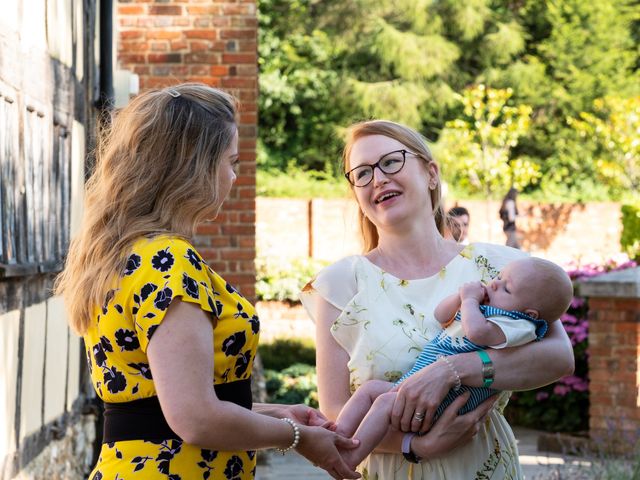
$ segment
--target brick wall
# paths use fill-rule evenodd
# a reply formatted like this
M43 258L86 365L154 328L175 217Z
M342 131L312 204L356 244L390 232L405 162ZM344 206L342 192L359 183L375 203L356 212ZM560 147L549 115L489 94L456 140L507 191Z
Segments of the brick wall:
M294 199L258 198L256 209L258 255L293 257L303 257L308 255L321 260L334 261L344 256L361 252L355 201L350 200ZM621 232L620 207L619 203L547 204L519 201L518 229L522 248L535 255L544 257L562 264L572 260L600 262L619 253ZM459 203L470 211L469 240L474 241L489 242L503 244L505 240L501 222L498 216L499 202L467 201Z
M612 448L621 449L632 447L637 440L640 429L640 391L638 385L640 374L640 267L611 273L587 280L579 285L580 294L588 298L589 306L589 389L590 397L589 422L590 438L608 443Z
M118 42L118 68L132 71L140 76L140 90L190 81L196 81L224 89L237 96L241 102L239 131L240 139L240 175L216 222L202 225L195 242L201 253L217 272L242 291L244 295L252 299L255 294L255 269L253 260L255 256L255 160L257 109L257 16L255 0L219 1L170 1L121 0L117 5Z

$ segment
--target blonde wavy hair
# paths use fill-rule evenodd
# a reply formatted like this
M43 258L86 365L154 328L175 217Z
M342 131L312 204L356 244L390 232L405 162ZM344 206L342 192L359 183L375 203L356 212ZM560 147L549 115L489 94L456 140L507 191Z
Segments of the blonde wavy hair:
M95 168L85 187L85 208L81 230L71 242L64 270L58 277L54 289L55 294L63 296L69 313L69 324L81 336L89 328L95 308L103 304L107 293L124 269L133 243L139 238L167 234L188 238L192 237L198 224L217 213L212 208L220 203L217 190L220 160L223 154L231 145L237 130L236 118L237 102L234 96L202 84L182 84L170 88L147 91L133 99L125 108L113 114L110 123L99 131Z
M364 137L375 135L382 135L397 140L418 156L426 165L435 161L425 139L419 133L408 127L397 123L385 120L371 120L354 124L347 129L345 144L342 159L345 173L350 170L350 157L353 146L356 141ZM363 241L364 253L369 252L378 245L378 232L376 227L364 214L360 208L358 214L359 225ZM430 195L435 222L440 234L444 234L445 218L441 195L441 183L438 175L436 187L430 191ZM352 193L355 187L351 186ZM428 188L427 183L424 188Z

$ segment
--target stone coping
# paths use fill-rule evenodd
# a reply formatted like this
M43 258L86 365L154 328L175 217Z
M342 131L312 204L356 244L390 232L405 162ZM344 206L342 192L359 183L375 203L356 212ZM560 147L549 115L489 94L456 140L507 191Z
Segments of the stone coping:
M579 294L586 297L611 298L640 298L640 266L619 271L611 272L603 275L578 282L579 288Z

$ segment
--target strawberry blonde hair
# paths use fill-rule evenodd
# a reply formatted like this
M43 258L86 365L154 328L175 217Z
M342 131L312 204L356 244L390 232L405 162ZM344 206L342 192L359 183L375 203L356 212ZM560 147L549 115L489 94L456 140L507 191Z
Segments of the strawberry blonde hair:
M350 157L353 146L357 140L367 136L380 135L396 140L404 145L421 159L427 165L435 161L425 139L413 129L397 123L385 120L371 120L354 124L348 128L342 160L345 172L350 170ZM358 209L358 219L365 253L370 251L376 247L379 239L377 229L373 223L365 216L361 209ZM436 186L430 193L434 217L439 233L444 234L444 222L445 216L442 203L440 179L438 175ZM351 186L352 192L355 187ZM427 183L424 188L428 188Z
M212 208L220 201L217 189L220 161L223 154L231 145L237 130L235 97L219 90L202 84L182 84L170 88L151 90L136 97L125 107L112 115L110 124L99 131L95 168L85 187L84 215L80 231L71 242L64 270L56 280L55 293L64 297L69 314L69 324L81 336L90 326L95 308L103 304L107 293L124 269L133 243L139 238L167 234L188 238L193 235L198 224L212 216Z

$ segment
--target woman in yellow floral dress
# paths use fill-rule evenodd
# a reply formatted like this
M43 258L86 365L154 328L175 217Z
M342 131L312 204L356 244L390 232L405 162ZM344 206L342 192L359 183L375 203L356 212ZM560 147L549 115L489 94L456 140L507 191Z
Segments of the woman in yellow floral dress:
M317 411L305 406L253 404L251 396L251 371L258 343L260 324L253 306L234 288L209 267L190 241L199 223L216 217L235 180L238 161L238 138L234 98L219 90L196 83L143 93L113 117L110 127L101 134L94 173L87 183L83 224L70 247L67 263L56 285L57 292L65 297L72 327L83 336L94 389L105 404L103 443L98 462L90 476L91 480L139 479L213 479L246 480L255 478L256 449L277 448L283 453L293 448L336 478L358 478L344 463L337 448L350 448L356 443L331 431L327 420Z
M301 299L316 323L318 389L321 411L334 420L354 390L369 379L395 381L412 366L425 344L437 335L441 329L433 314L436 305L466 282L477 280L488 283L507 262L525 254L504 246L476 243L465 247L442 237L444 222L440 191L440 173L423 138L410 128L387 121L378 120L356 124L349 130L344 155L346 177L352 186L358 205L365 254L345 258L325 268L302 292ZM522 479L516 441L502 413L512 389L529 389L549 383L573 371L573 356L570 342L560 322L553 322L544 340L515 348L458 354L432 364L405 381L399 388L393 408L392 428L376 449L359 467L365 480L423 480ZM463 415L456 414L467 398L459 396L432 426L433 415L448 391L460 383L469 386L490 386L503 391L497 400L486 400L475 410Z

